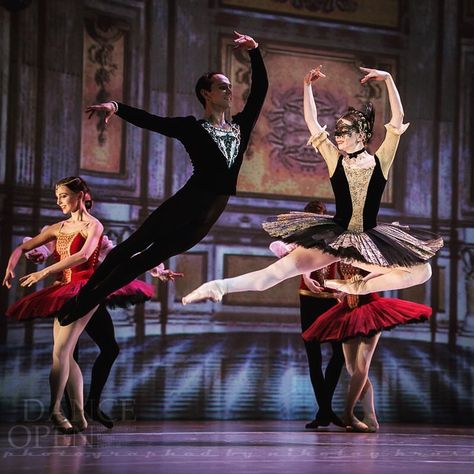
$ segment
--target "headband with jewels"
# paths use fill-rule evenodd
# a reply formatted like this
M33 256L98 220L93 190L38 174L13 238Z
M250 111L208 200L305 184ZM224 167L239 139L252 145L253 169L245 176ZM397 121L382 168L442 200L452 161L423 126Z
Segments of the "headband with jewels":
M372 136L372 132L373 124L367 115L360 111L352 107L349 107L348 111L338 119L338 121L342 119L349 119L349 116L353 124L357 129L359 133L364 133L368 142Z

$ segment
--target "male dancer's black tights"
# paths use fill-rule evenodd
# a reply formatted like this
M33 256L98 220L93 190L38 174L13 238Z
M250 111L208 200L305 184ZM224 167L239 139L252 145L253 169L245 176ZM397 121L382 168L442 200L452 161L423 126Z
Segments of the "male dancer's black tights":
M84 329L98 347L100 352L93 365L91 376L89 394L85 406L86 411L92 418L101 422L110 428L114 425L109 418L101 412L99 407L103 389L108 378L113 364L119 353L119 347L116 341L112 319L105 305L100 305ZM79 356L78 345L77 343L74 353L74 359L78 362ZM66 391L66 399L70 409L70 401L67 396Z
M141 274L172 256L182 253L195 245L204 238L223 211L228 200L228 195L218 195L197 190L195 185L186 185L152 213L138 229L131 236L111 250L105 259L79 293L72 313L77 317L84 315L96 305L102 302L108 295L127 284Z
M305 347L307 355L311 381L316 400L318 404L319 410L315 419L323 424L328 424L332 413L332 399L344 362L344 357L341 342L332 342L332 355L326 367L325 373L323 375L322 365L321 346L317 339L309 342L305 342ZM300 295L300 304L301 326L303 332L322 314L339 302L335 298L319 298L310 296Z

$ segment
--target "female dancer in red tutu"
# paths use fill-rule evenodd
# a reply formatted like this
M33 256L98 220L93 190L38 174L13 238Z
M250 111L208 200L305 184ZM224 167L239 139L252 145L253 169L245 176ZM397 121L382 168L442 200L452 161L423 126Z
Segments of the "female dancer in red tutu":
M17 247L11 254L2 284L11 289L11 279L15 277L14 270L22 254L51 241L55 242L56 263L21 278L21 286L29 287L52 274L58 274L55 283L51 286L28 295L8 308L6 316L18 320L55 316L65 301L74 296L87 281L96 267L102 237L103 225L87 211L85 196L89 191L85 182L79 177L69 177L58 182L56 186L57 203L64 214L70 214L69 218L46 228L39 235ZM61 327L56 318L54 322L54 336L53 363L50 375L51 399L51 419L58 430L64 433L71 433L84 430L87 426L83 408L83 383L81 371L73 357L73 352L78 339L96 308L92 310L82 319L67 327ZM151 298L153 291L151 286L141 281L135 281L110 295L107 302L112 305L124 305L128 303L138 303ZM60 406L66 384L72 405L72 423L62 414Z
M317 318L313 324L303 332L303 337L306 342L316 340L320 342L343 342L343 350L347 369L350 375L349 389L347 395L344 416L344 421L351 430L362 432L376 432L379 427L375 412L373 387L368 375L372 358L382 331L391 329L401 324L414 323L425 321L431 316L432 309L424 305L393 298L382 298L377 293L363 295L345 295L344 300ZM362 280L361 272L354 267L340 263L339 270L346 280L353 282ZM364 413L363 421L358 420L354 414L354 406L359 399Z
M101 304L85 327L85 331L99 348L99 353L93 364L90 379L89 393L84 406L84 411L89 418L99 422L109 429L113 428L113 419L101 410L101 396L113 365L119 353L119 347L115 337L114 325L106 304ZM35 263L42 263L55 253L55 240L25 253L27 259ZM150 274L164 282L173 281L176 277L180 277L184 275L167 269L162 264L150 271ZM107 235L103 235L97 262L101 263L114 246L113 242L108 239ZM92 197L86 193L85 199L86 207L90 209L92 205ZM73 354L74 360L79 364L79 348L77 343ZM25 237L24 242L31 239L31 237ZM66 399L69 400L66 390ZM72 404L68 403L69 409Z
M326 287L353 294L366 294L371 292L404 288L423 283L431 277L431 268L427 262L443 244L442 238L394 224L377 224L377 216L382 195L401 135L409 125L403 125L403 110L399 95L391 75L384 71L361 68L366 74L361 83L371 80L383 81L387 88L392 114L390 123L386 125L385 140L373 156L364 148L373 135L374 113L371 103L365 111L359 111L352 108L337 121L335 134L337 147L328 139L328 132L318 123L316 106L311 87L312 81L324 76L318 68L309 72L304 80L304 107L305 119L312 135L310 142L322 155L327 165L336 201L336 213L334 217L298 212L280 215L272 222L263 223L265 230L273 237L300 245L293 252L266 268L233 278L208 282L183 298L183 305L207 299L219 301L224 294L243 291L263 291L288 278L319 269L343 259L368 272L369 276L359 281L329 280L324 283Z

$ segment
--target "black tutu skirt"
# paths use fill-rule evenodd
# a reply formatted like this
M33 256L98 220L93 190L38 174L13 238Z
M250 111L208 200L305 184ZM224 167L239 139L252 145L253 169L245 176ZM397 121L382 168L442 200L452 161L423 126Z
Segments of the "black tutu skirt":
M386 224L380 224L373 228L362 232L349 231L338 224L330 216L304 212L293 212L286 214L282 214L262 224L265 231L275 238L282 240L287 243L295 243L306 248L317 248L325 252L341 258L349 263L360 262L384 267L401 266L408 267L425 262L434 256L443 245L442 238L428 231L402 226L398 223Z
M359 336L369 337L383 330L389 330L399 325L426 321L432 315L432 309L424 305L394 298L384 298L375 293L359 296L359 305L354 308L349 307L347 298L324 313L302 334L305 341L309 341L315 339L321 342L344 341Z

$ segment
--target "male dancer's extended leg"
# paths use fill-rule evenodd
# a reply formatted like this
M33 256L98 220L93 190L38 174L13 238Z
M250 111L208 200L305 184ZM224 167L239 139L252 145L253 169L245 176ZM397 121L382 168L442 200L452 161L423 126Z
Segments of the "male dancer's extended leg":
M147 218L144 224L126 240L112 250L79 293L75 301L69 300L61 309L60 315L61 325L66 325L81 317L96 305L101 303L109 294L127 284L141 274L172 256L182 253L195 245L204 238L223 211L229 196L217 196L213 194L191 190L183 189L163 204Z
M187 196L181 196L181 200L176 200L177 194L167 202L174 200L174 206L166 206L166 211L150 216L142 227L128 239L111 251L113 265L109 265L108 256L88 282L81 290L75 306L71 309L67 308L66 318L61 308L62 316L61 325L67 325L85 314L98 304L102 303L107 296L130 282L138 276L172 256L182 253L195 245L203 239L222 212L227 202L227 196L217 196L206 194ZM150 244L148 239L154 224L156 228L157 238ZM147 243L146 248L130 256L131 252L136 250L138 243L143 246L143 241ZM193 203L187 202L191 197L195 198ZM100 276L100 280L94 276L97 272ZM157 211L163 209L166 205L162 205ZM104 272L104 266L107 270L110 266L110 271ZM90 284L91 280L98 283Z
M103 261L97 268L91 277L81 290L79 295L79 299L85 296L90 291L96 287L105 278L118 267L134 255L144 250L163 235L169 231L165 225L174 226L173 214L170 208L174 201L170 199L151 213L139 228L126 239L111 250Z

